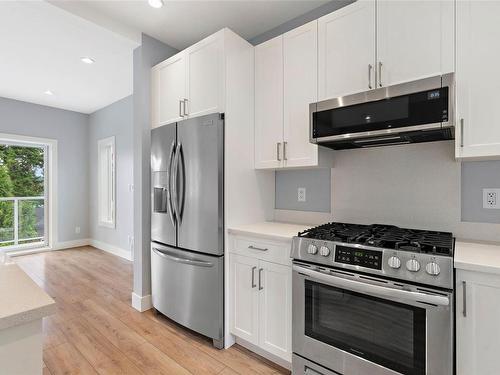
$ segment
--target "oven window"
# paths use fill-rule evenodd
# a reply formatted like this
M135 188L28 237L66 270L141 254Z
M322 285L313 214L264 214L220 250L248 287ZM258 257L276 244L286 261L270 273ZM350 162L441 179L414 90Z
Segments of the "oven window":
M426 329L425 324L426 316L425 309L372 297L306 280L305 285L305 334L310 337L378 364L395 371L410 375L416 375L425 374L425 343Z

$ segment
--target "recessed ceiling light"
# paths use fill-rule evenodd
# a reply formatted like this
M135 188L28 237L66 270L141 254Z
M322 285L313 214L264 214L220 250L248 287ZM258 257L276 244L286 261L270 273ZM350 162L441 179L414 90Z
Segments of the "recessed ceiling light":
M95 60L89 57L81 57L81 61L84 63L88 64L92 64L96 61Z
M54 95L54 94L51 90L47 90L43 93L50 96Z
M160 8L164 5L163 0L148 0L149 5L154 8Z

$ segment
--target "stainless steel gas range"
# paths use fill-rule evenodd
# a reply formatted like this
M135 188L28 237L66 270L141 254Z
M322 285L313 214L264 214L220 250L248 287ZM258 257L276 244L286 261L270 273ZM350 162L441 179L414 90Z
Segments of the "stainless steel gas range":
M385 225L362 225L338 223L330 223L299 233L292 241L293 270L293 375L330 375L334 374L351 375L451 375L454 371L454 303L453 286L454 282L453 261L454 238L451 233L406 229Z

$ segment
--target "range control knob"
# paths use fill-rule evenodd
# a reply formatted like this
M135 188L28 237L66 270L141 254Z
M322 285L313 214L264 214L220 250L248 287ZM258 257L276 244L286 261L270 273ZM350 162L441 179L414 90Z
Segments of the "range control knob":
M319 251L321 256L327 257L330 253L330 249L326 246L321 246Z
M412 272L418 272L420 269L420 263L415 259L411 259L406 262L406 269Z
M318 250L316 245L312 244L311 243L308 247L307 251L308 253L313 255L317 253Z
M426 265L426 272L430 275L434 276L438 276L440 273L440 268L438 264L434 262L431 262Z
M401 261L398 257L394 256L393 256L388 259L388 263L389 267L395 269L399 269L401 266Z

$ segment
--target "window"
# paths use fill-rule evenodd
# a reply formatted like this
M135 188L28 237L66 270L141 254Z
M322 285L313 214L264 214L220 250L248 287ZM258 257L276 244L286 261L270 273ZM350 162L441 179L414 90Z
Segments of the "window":
M115 136L103 139L98 141L98 221L99 225L112 228L115 228Z

